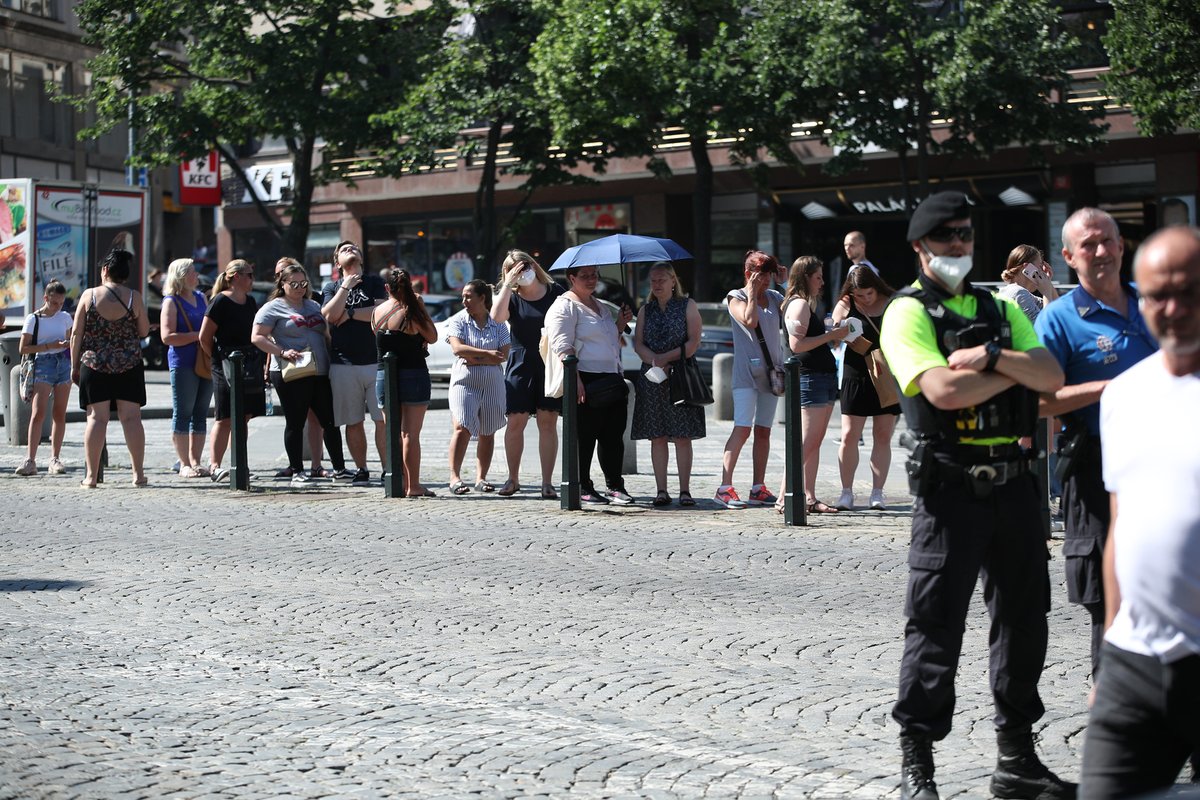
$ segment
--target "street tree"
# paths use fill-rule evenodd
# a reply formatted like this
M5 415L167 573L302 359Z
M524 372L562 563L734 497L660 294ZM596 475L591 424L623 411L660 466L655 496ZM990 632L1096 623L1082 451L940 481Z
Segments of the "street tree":
M538 190L549 186L586 183L589 179L571 170L578 160L565 152L551 149L551 129L546 111L537 95L529 62L530 48L541 33L547 16L545 8L524 0L468 0L457 4L455 22L444 30L436 46L425 55L418 71L422 77L393 107L375 115L371 124L393 135L376 152L378 172L396 176L436 167L445 162L447 152L481 165L474 206L475 257L477 273L490 275L528 217L528 204ZM501 215L496 205L496 187L503 174L523 176L518 204Z
M784 127L771 115L774 105L759 96L761 65L753 58L752 31L757 18L744 1L723 0L545 0L554 15L532 51L538 87L554 128L554 144L588 159L602 172L609 158L646 158L649 169L664 178L671 172L659 149L664 129L677 128L685 139L695 171L692 198L693 239L689 244L698 266L694 288L698 296L707 296L712 244L710 225L715 170L709 152L710 137L728 145L734 164L759 163L765 152L786 163L796 163L789 145L790 125ZM793 32L795 42L803 38L803 31Z
M908 209L914 206L914 193L927 194L931 177L930 159L936 155L985 155L1007 146L1028 146L1035 161L1045 146L1055 151L1092 149L1101 141L1103 108L1066 102L1078 41L1059 26L1056 7L1047 0L821 0L826 10L820 39L827 51L807 65L815 82L840 88L838 99L825 118L823 139L838 151L828 166L834 173L854 168L867 150L880 148L897 153Z
M391 5L383 9L369 0L216 0L203 3L162 0L83 0L75 7L87 42L99 51L87 65L94 76L88 91L74 100L78 108L94 108L98 122L79 136L96 136L127 120L138 131L133 164L164 167L217 150L226 164L248 187L251 183L237 158L247 144L273 139L282 142L291 158L293 186L285 209L270 208L252 190L249 195L285 253L303 255L307 240L314 187L339 177L338 163L372 147L369 113L390 106L392 99L416 73L416 65L434 32L444 28L450 16L443 5L422 3L422 10Z
M1132 107L1137 117L1137 125L1142 134L1148 136L1172 134L1181 128L1200 129L1200 6L1193 0L1113 0L1114 16L1110 22L1104 44L1109 53L1111 70L1103 77L1108 88L1118 99Z

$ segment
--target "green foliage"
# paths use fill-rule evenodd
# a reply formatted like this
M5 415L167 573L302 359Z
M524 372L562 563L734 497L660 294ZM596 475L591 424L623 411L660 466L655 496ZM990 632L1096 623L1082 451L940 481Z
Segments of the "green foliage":
M1111 62L1111 70L1104 79L1111 92L1135 110L1139 130L1146 136L1171 134L1181 127L1200 129L1200 6L1193 0L1113 0L1115 14L1104 40Z
M292 157L296 184L292 209L302 233L307 231L307 208L313 186L332 179L337 158L352 155L372 144L367 114L388 105L415 69L432 27L443 26L448 17L441 5L401 16L390 6L383 17L374 15L371 0L221 0L173 2L166 0L83 0L75 7L87 42L100 51L88 65L94 76L90 90L73 101L81 108L95 107L97 124L79 135L94 136L127 119L131 91L134 97L132 123L139 130L134 162L148 166L170 165L218 147L236 170L235 149L242 145L272 137L282 139ZM323 143L323 160L318 164L314 156L318 141ZM269 224L282 233L281 225L264 212Z
M933 6L902 0L824 0L825 25L810 81L839 88L838 102L827 117L827 142L841 150L832 167L836 170L855 166L863 151L874 145L901 154L917 152L919 181L924 183L927 157L934 154L988 154L1003 146L1024 145L1049 147L1059 150L1095 147L1103 132L1102 109L1084 108L1064 102L1077 43L1065 32L1056 33L1058 15L1047 0L965 0ZM934 130L935 121L947 124Z

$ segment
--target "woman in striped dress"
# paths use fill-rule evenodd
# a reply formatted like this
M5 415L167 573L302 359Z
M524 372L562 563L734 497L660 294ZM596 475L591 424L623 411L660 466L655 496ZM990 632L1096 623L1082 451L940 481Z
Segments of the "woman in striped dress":
M471 489L461 478L460 472L469 441L477 440L477 469L475 489L484 492L492 492L496 488L486 480L494 449L495 432L505 426L506 396L503 369L511 345L508 326L490 318L492 299L491 289L483 280L473 280L462 289L464 311L449 321L447 339L457 360L451 370L449 398L454 425L449 447L450 489L453 494L467 494Z

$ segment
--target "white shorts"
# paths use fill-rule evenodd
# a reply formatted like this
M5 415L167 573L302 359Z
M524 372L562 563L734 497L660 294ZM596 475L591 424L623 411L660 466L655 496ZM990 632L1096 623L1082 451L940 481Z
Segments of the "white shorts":
M734 410L734 427L748 427L755 425L770 428L774 423L777 411L777 402L779 398L771 392L762 392L755 388L733 388L732 395Z
M356 424L363 422L368 413L375 422L383 421L383 413L376 396L376 377L378 365L374 363L363 365L330 364L329 377L332 386L334 421L335 425L339 427Z

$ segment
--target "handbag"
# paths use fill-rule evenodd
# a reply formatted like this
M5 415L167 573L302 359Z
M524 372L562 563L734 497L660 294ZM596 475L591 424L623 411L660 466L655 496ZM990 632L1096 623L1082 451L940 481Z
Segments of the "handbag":
M714 397L710 388L704 379L698 364L694 357L689 357L684 354L684 346L681 346L681 358L673 367L669 376L670 401L674 405L701 407L714 403Z
M549 336L543 327L539 347L539 353L545 366L544 379L544 396L552 398L561 398L564 393L564 369L561 360L554 354L550 352Z
M878 396L881 408L892 406L899 402L899 396L898 385L881 349L877 348L867 353L864 359L870 379ZM876 332L880 333L877 325L867 316L868 322L875 328Z
M22 400L28 403L32 401L34 391L36 354L30 354L21 356L19 372L19 393ZM32 334L32 342L36 346L38 335L40 319L37 314L33 314L34 322L34 328Z
M780 367L775 366L768 350L760 324L754 329L767 367L767 374L771 391L776 396L784 396L786 389L786 372Z
M627 402L628 388L624 377L616 373L603 373L598 377L585 384L585 405L591 408L598 409L610 407Z
M317 375L317 364L313 352L307 349L300 352L299 357L294 361L285 363L281 371L281 376L284 382L290 382L303 378Z
M196 357L193 369L196 375L202 378L212 380L212 361L211 354L205 351L197 341L196 346ZM188 333L195 332L186 313L176 301L177 311L177 316L182 318L188 329Z

